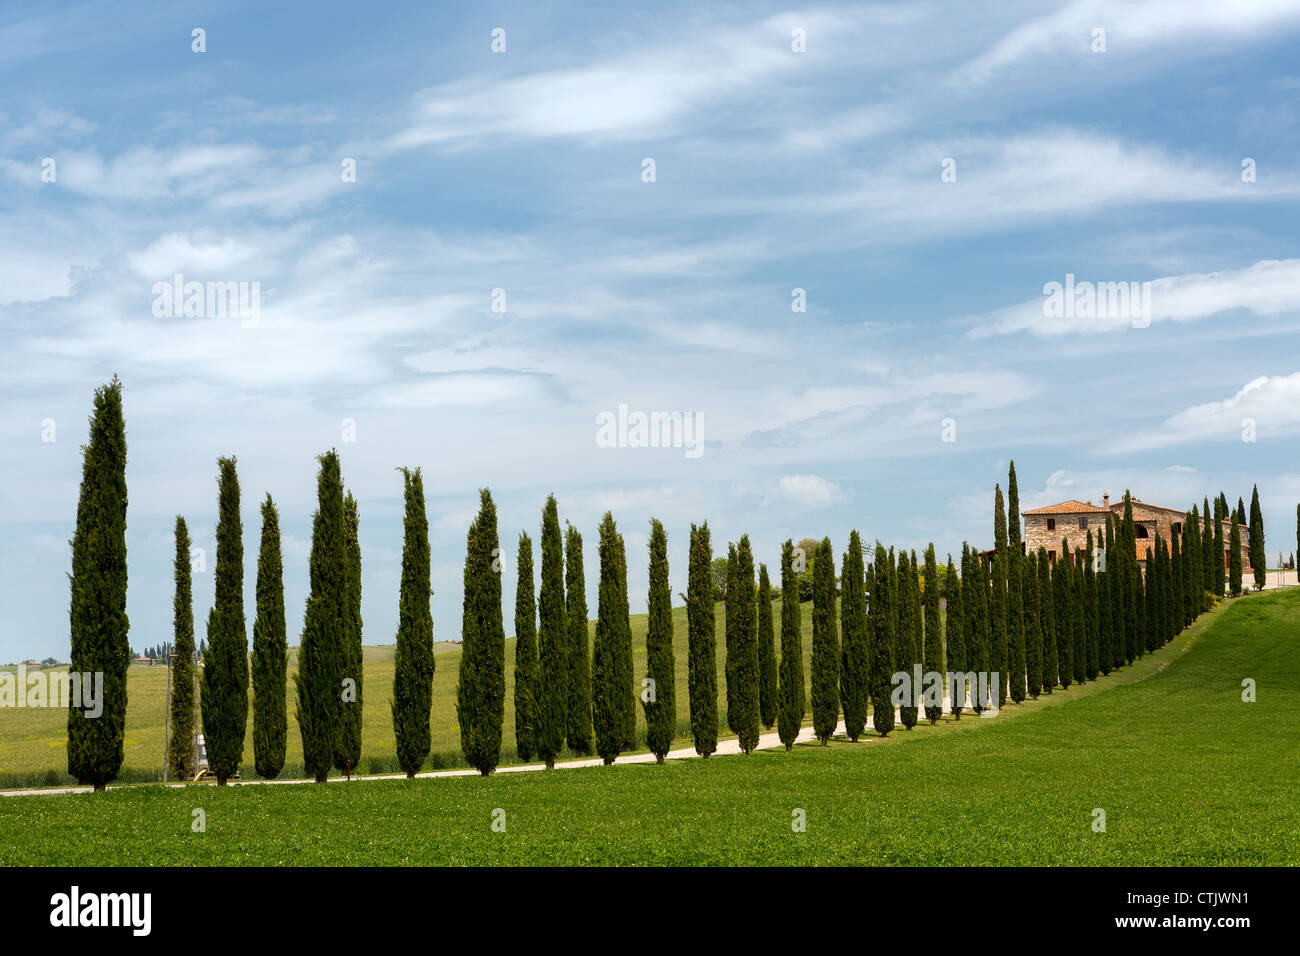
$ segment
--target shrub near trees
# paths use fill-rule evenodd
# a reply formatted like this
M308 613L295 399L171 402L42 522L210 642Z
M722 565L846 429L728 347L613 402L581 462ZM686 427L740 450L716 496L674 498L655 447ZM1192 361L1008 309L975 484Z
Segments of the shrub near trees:
M240 494L235 458L219 458L219 514L216 533L215 601L209 615L207 630L208 649L200 682L200 702L209 767L221 786L236 773L243 756L248 707L248 650L244 615L242 526L239 509Z
M430 607L430 551L425 501L420 469L403 469L405 506L398 627L396 640L393 697L391 707L399 765L409 778L419 771L430 750L430 719L435 661L433 650L433 625Z
M688 622L688 689L691 728L696 752L706 759L716 750L718 725L716 675L716 651L711 544L708 525L705 521L700 527L692 524L690 533L687 616ZM785 674L784 638L786 606L792 602L797 609L798 601L788 602L789 591L785 589L783 599L783 650L782 675ZM784 721L784 703L779 720ZM787 582L783 566L783 588Z
M277 511L269 493L261 506L262 526L256 585L257 612L254 623L251 674L254 695L253 736L255 770L263 779L273 779L279 775L285 763L287 727L286 698L287 668L287 639L283 584L281 541ZM192 632L188 652L192 654Z
M782 547L781 568L782 599L781 604L781 655L778 684L779 705L777 720L778 734L788 753L799 732L805 712L805 697L798 576L794 569L794 544L789 538Z
M647 742L658 763L662 764L676 731L676 706L673 647L673 627L667 553L667 538L662 524L657 520L651 521L647 634L646 640L648 688L641 693L647 726Z
M302 739L305 770L318 782L324 782L333 763L334 748L339 730L340 659L346 604L346 548L343 497L338 454L332 450L318 458L318 505L313 522L313 534L310 558L310 584L295 678L298 699L296 717Z
M593 746L591 691L590 646L583 560L583 537L571 524L566 524L564 544L565 562L565 654L568 687L566 736L570 751L579 756L591 754Z
M562 543L555 495L549 495L543 509L541 529L541 580L539 597L538 668L534 694L534 739L535 751L549 769L554 767L555 758L563 751L567 725L567 709L570 693L565 627L565 605Z
M504 711L504 628L502 614L496 510L489 491L481 489L481 509L468 531L465 570L466 589L462 629L462 648L457 687L457 711L461 734L462 751L468 764L486 777L499 763Z
M757 598L757 624L760 718L764 727L770 730L776 722L779 700L775 638L772 608L772 593L769 575L765 564L759 564L759 584Z
M891 679L894 672L895 632L895 615L892 607L894 592L889 556L881 543L877 540L874 567L875 580L871 583L868 619L871 635L871 650L870 689L873 727L880 736L884 737L895 728L895 714L891 696Z

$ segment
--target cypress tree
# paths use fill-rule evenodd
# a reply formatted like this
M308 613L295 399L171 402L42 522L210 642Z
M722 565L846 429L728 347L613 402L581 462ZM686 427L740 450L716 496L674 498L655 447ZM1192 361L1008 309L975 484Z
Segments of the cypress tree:
M248 650L244 614L242 525L239 512L239 491L235 458L219 458L219 513L216 534L215 600L208 619L207 634L208 649L201 678L200 704L209 766L221 786L237 772L243 754L248 708Z
M340 730L335 752L335 767L348 773L359 765L363 706L363 666L361 604L361 555L359 546L357 502L349 491L344 501L347 566L344 642L341 655L342 667L340 678L344 685L341 697Z
M337 452L332 450L318 457L318 505L313 522L313 535L310 558L310 593L307 601L295 680L298 698L296 716L302 739L305 770L319 782L324 782L333 763L334 750L340 724L340 658L343 641L346 606L347 554L342 486Z
M733 616L733 643L728 662L728 721L733 731L737 734L742 752L749 754L757 745L760 725L759 670L755 614L754 564L748 535L742 535L736 552L734 592L735 606ZM735 658L734 665L731 660L732 652Z
M900 575L902 579L905 625L901 633L900 650L904 655L899 668L906 667L913 685L911 707L900 708L900 715L905 726L909 731L917 723L923 688L916 684L915 676L918 666L922 666L923 644L923 617L921 603L918 560L913 550L907 563L905 573L900 559Z
M1214 593L1215 573L1215 556L1214 551L1215 543L1211 509L1207 497L1203 497L1202 507L1203 523L1201 530L1202 546L1202 587L1205 592ZM1222 555L1218 555L1221 564ZM1204 603L1203 596L1200 603Z
M538 667L534 696L535 707L534 744L536 754L550 770L564 746L571 689L569 670L569 647L566 638L563 547L555 498L549 494L543 509L540 537L541 559L541 578L539 598Z
M1058 678L1062 689L1067 689L1074 680L1073 653L1074 642L1073 637L1074 617L1071 598L1073 593L1071 575L1070 554L1067 542L1063 539L1061 552L1052 574L1055 593L1055 611L1057 630L1056 640L1057 644Z
M191 560L190 553L192 544L184 518L178 515L175 523L174 596L174 642L169 661L172 671L172 694L168 767L170 774L181 781L194 777L194 686L195 682L194 651L194 627L192 605ZM283 763L283 744L280 757Z
M72 548L70 623L70 673L103 674L103 710L99 718L87 718L83 708L69 706L67 748L68 772L79 781L100 791L119 774L122 762L127 694L126 676L130 661L129 622L126 612L127 567L125 542L127 494L125 475L126 446L120 382L115 374L113 380L95 391L88 443L83 448L83 469Z
M759 574L757 628L759 675L760 718L764 727L770 730L776 722L779 698L775 639L770 578L765 564L759 564Z
M941 587L933 544L926 548L923 604L924 608L924 637L923 670L944 675L940 595ZM925 715L933 726L942 717L942 697L939 706L929 705L925 706Z
M812 626L811 703L815 735L824 747L835 731L839 716L838 677L840 652L835 616L835 577L831 541L827 536L818 545L814 567L814 601Z
M868 651L864 561L860 536L856 530L850 533L849 546L842 559L841 580L841 643L839 696L842 705L847 736L850 741L856 742L866 726L869 698L869 677L870 661Z
M1100 631L1097 575L1094 570L1093 548L1093 537L1090 529L1087 534L1087 550L1084 556L1085 631L1085 636L1087 640L1085 668L1085 678L1090 681L1095 681L1100 671Z
M517 580L514 622L515 646L514 690L515 732L517 755L522 762L529 762L536 750L535 739L536 710L535 695L537 686L538 660L536 628L536 601L531 538L525 533L520 533L517 554Z
M1008 482L1008 540L1007 561L1008 615L1008 641L1010 694L1015 703L1021 703L1026 696L1027 674L1026 628L1024 598L1025 584L1023 578L1024 557L1021 532L1018 490L1014 461L1010 461Z
M724 594L724 675L727 706L727 725L732 733L736 733L736 727L732 714L735 706L734 695L735 678L733 672L736 661L735 644L736 623L735 625L738 584L737 579L737 554L734 542L729 542L726 572L726 588Z
M1185 515L1182 551L1184 566L1184 597L1185 601L1184 626L1189 625L1199 616L1200 610L1199 594L1202 577L1201 563L1202 549L1200 539L1200 522L1198 506L1194 504L1192 510Z
M947 563L946 584L947 603L945 625L947 671L957 674L965 673L967 669L967 658L965 636L965 622L961 579L950 552ZM953 693L949 705L955 720L959 720L961 712L965 705L965 680L957 677L955 687L946 688ZM963 544L963 568L966 561L966 550Z
M1026 657L1026 683L1028 696L1035 700L1041 695L1043 680L1042 639L1041 631L1042 619L1037 557L1032 552L1020 558L1022 576L1024 635L1023 641Z
M1214 563L1214 593L1219 600L1224 596L1226 586L1225 549L1225 542L1223 524L1227 517L1227 509L1226 500L1221 493L1214 504L1214 529L1213 540L1216 559Z
M1255 591L1260 591L1264 586L1265 575L1268 575L1268 560L1264 554L1264 513L1260 509L1260 486L1256 485L1251 489L1251 535L1248 542L1251 547L1251 569L1255 574Z
M716 750L718 725L717 701L715 620L711 570L712 553L708 525L705 521L700 527L692 524L690 534L687 611L688 627L688 691L691 727L695 748L702 757L707 758ZM783 647L782 676L786 674L785 647L785 620L790 593L786 585L786 576L783 557ZM783 687L783 706L779 719L783 729L786 721L785 694L787 689ZM794 606L798 606L796 582ZM787 542L787 550L793 547Z
M489 489L480 489L481 508L467 535L466 577L467 587L462 629L462 648L457 687L457 711L463 753L468 764L486 777L499 763L504 714L504 628L502 612L500 572L493 567L499 552L496 510Z
M779 707L777 721L779 737L788 752L800 731L805 710L805 695L798 577L793 570L793 541L788 539L782 547L781 572L782 599L781 616L781 658L779 668Z
M647 678L652 682L642 696L647 728L647 742L658 763L662 764L676 731L676 709L673 644L673 631L666 534L659 520L651 520L647 638Z
M1074 678L1076 683L1084 683L1086 678L1087 640L1086 606L1087 600L1084 578L1084 558L1082 554L1075 553L1072 557L1070 573L1071 595L1071 607L1073 619L1073 656Z
M254 693L253 734L255 770L263 779L275 779L285 764L287 725L286 700L287 666L287 641L281 542L277 510L269 493L261 506L262 525L256 584L257 610L254 623L251 674ZM189 651L192 655L192 630L189 639Z
M1243 573L1241 549L1241 539L1239 519L1242 508L1239 499L1239 508L1237 513L1233 515L1230 525L1229 542L1229 582L1230 592L1233 597L1237 597L1242 594L1243 586Z
M1183 624L1182 617L1185 603L1182 585L1182 560L1178 530L1172 530L1170 539L1168 561L1168 582L1166 632L1163 637L1166 644L1182 629Z
M430 549L425 501L421 471L402 468L404 483L404 528L398 627L396 638L394 681L391 709L399 764L409 779L419 771L431 748L430 719L435 658L433 651L433 625L430 607Z
M895 645L892 576L890 570L890 559L881 543L877 540L874 567L875 579L871 587L868 620L871 633L871 663L870 678L873 727L881 737L886 737L895 727L895 713L891 697Z
M998 674L999 708L1005 703L1008 685L1011 681L1009 664L1008 615L1008 537L1004 502L1000 485L995 487L995 507L994 516L995 546L992 563L990 618L991 622L991 649L990 670Z
M597 620L593 653L592 681L593 699L593 722L596 750L606 765L612 764L625 744L625 720L622 700L624 688L620 687L622 674L620 646L623 636L623 628L619 620L622 605L619 596L619 560L617 528L611 513L606 511L599 528L599 549L600 565Z
M1130 666L1139 655L1141 644L1139 630L1140 621L1139 612L1141 605L1142 579L1136 556L1136 539L1131 494L1126 489L1124 500L1124 514L1120 537L1121 560L1124 571L1124 601L1124 635L1125 639L1124 658Z
M1041 654L1043 673L1042 687L1045 693L1051 694L1059 681L1059 667L1057 644L1054 584L1050 559L1045 548L1040 546L1037 558L1042 645Z
M966 609L967 662L970 671L976 675L990 672L989 632L988 617L989 592L988 578L981 556L972 548L964 557L962 588ZM978 685L974 683L970 688L972 709L978 714L984 711L987 702L980 697Z
M565 560L565 640L568 681L566 740L572 752L578 755L591 754L593 746L590 645L583 559L583 539L578 530L570 524L566 524L564 544Z
M635 749L636 743L636 706L630 618L630 608L628 596L628 579L625 544L622 534L616 536L617 571L618 585L617 590L619 614L618 619L620 634L618 645L619 657L619 701L622 706L623 750Z
M1110 588L1113 576L1107 573L1111 548L1111 524L1108 516L1103 543L1100 533L1098 545L1102 550L1103 561L1095 576L1097 595L1097 606L1099 637L1098 642L1098 670L1103 675L1109 675L1113 667L1113 645L1114 637L1111 593Z

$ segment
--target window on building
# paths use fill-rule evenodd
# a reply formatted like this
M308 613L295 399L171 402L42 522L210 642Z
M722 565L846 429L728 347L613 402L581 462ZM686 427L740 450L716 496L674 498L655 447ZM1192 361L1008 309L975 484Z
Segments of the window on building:
M1053 550L1049 550L1048 553L1049 560L1049 564L1054 565L1056 560L1056 552Z
M1080 517L1078 520L1078 526L1080 530L1086 530L1088 527L1088 517Z
M1135 526L1135 537L1139 539L1145 539L1149 537L1148 529L1143 525L1139 524Z
M1056 523L1054 518L1047 518L1047 531L1054 531L1056 527Z
M1171 526L1173 534L1181 535L1182 531L1182 522L1173 522Z

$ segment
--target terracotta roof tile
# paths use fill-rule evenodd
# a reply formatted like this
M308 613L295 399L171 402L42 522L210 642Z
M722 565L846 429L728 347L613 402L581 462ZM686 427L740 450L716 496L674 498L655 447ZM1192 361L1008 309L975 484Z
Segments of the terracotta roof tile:
M1107 509L1102 506L1095 505L1089 502L1082 502L1075 499L1023 512L1027 515L1041 515L1081 513L1107 514Z

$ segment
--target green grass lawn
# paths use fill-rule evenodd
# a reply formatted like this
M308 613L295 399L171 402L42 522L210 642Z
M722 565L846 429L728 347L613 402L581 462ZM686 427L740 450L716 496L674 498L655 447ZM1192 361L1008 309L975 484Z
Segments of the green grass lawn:
M66 772L66 710L0 708L0 789L74 784ZM119 782L161 781L165 737L166 669L160 666L132 666L128 674L128 701L124 763ZM390 706L394 672L393 645L364 647L362 755L358 773L398 772ZM435 645L436 664L431 717L432 753L426 767L434 769L464 766L454 702L461 646L443 642ZM690 744L687 687L687 625L685 607L673 609L678 728L682 746ZM303 777L301 736L295 719L296 699L293 676L297 661L297 648L291 648L287 698L288 724L285 777ZM513 698L514 638L506 640L506 706L502 746L502 764L516 763ZM631 615L634 671L638 679L646 673L645 641L648 615ZM718 688L724 706L723 605L716 607ZM811 604L802 605L802 632L806 672L811 654ZM253 776L251 694L243 767L246 776ZM637 709L639 740L644 741L644 715ZM774 604L774 625L779 628L780 602ZM594 638L595 621L589 623L589 637ZM721 736L729 736L724 724Z
M859 742L721 758L533 773L319 785L166 788L142 785L95 794L0 798L0 865L255 864L989 864L1180 865L1300 863L1300 804L1293 793L1300 776L1300 591L1282 591L1227 602L1166 647L1106 679L1005 710L997 719L966 718ZM1242 679L1255 679L1258 702L1242 702ZM190 830L195 808L206 812L206 833ZM806 812L807 832L791 831L795 810ZM1093 832L1094 809L1106 811L1106 832ZM505 811L506 832L492 831L497 808Z

